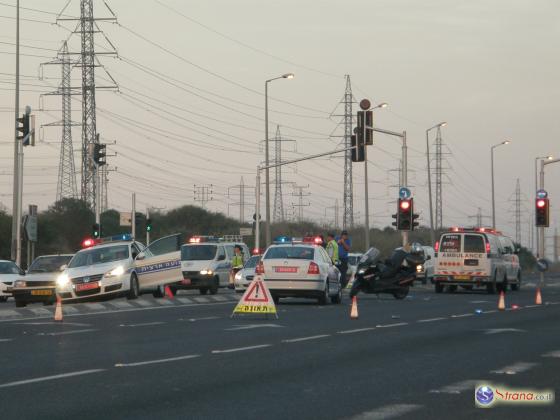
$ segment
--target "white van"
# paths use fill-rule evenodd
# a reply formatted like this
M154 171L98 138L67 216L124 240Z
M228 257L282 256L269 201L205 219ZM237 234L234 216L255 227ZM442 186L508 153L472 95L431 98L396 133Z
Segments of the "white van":
M452 228L449 232L443 233L436 245L435 271L433 279L436 293L441 293L447 285L450 291L457 290L457 285L470 290L476 287L484 287L491 294L497 291L506 291L509 284L512 290L518 290L521 284L521 268L519 263L518 252L511 239L494 230L486 228Z
M181 246L181 268L183 279L179 282L175 283L170 287L174 293L177 289L198 289L202 295L208 292L215 295L218 291L219 287L228 287L230 270L232 266L231 262L234 255L234 246L239 245L242 250L243 261L246 262L251 255L248 246L242 242L226 241L219 238L204 236L197 236L190 239L189 243Z
M417 270L416 277L422 284L426 284L433 281L435 262L435 253L434 249L430 246L422 246L423 251L423 255L425 262L422 264L417 266Z

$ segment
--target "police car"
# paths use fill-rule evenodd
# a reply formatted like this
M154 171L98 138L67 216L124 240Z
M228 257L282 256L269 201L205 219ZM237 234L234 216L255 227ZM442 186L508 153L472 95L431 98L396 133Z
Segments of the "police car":
M497 291L506 291L509 285L512 290L518 290L521 285L521 267L519 263L518 250L511 239L499 232L488 228L464 228L454 227L448 232L442 234L435 247L435 266L433 279L436 293L441 293L447 285L451 291L456 290L458 286L471 290L478 287L486 288L487 292L491 294Z
M26 274L15 262L7 260L0 260L0 302L6 302L11 295L9 289L17 279Z
M320 237L306 237L299 240L284 236L276 238L273 244L268 247L257 266L255 271L255 275L262 275L276 304L280 298L291 297L300 297L317 299L320 305L325 305L330 298L332 303L342 303L342 293L339 270L333 264L326 251L321 245Z
M241 293L245 291L250 283L254 279L256 267L261 259L261 255L253 255L246 261L242 269L235 274L234 281L235 292Z
M125 294L128 299L136 299L140 293L140 285L134 264L134 260L145 248L143 244L133 240L130 235L125 234L101 239L87 239L82 243L83 248L74 255L64 270L56 279L57 294L64 300L88 298L94 296L119 295Z

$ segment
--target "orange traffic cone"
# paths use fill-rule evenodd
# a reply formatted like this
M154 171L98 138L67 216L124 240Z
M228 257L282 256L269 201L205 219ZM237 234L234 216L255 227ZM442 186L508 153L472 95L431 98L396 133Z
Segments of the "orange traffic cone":
M350 316L351 319L358 319L358 311L357 302L357 298L355 295L352 299L352 302Z
M537 305L542 305L542 298L540 288L537 288L536 294L536 298L535 303Z
M61 299L59 295L57 295L56 301L56 305L54 317L54 321L58 321L62 322L63 320L63 316Z
M170 298L168 299L173 299L174 297L172 292L169 286L170 285L165 285L165 297Z
M500 293L498 305L498 309L501 310L505 310L505 296L503 291L500 292Z

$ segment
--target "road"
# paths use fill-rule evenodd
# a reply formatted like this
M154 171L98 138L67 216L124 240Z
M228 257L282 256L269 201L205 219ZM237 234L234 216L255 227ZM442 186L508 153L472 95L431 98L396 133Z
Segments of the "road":
M436 294L429 287L415 287L408 298L400 302L388 296L359 296L359 320L349 319L349 302L321 307L314 302L294 299L280 302L278 319L253 316L230 318L235 302L232 292L220 290L219 299L198 300L194 294L177 296L173 302L159 303L149 296L132 303L122 300L93 304L67 305L64 323L55 323L45 312L16 310L11 303L0 304L0 353L2 360L0 387L2 418L154 419L159 418L265 419L462 419L485 418L514 419L559 419L559 402L546 406L475 408L473 395L476 383L500 384L510 387L560 390L560 279L556 278L543 290L544 305L534 306L535 288L528 285L506 295L507 311L497 311L497 296L471 292Z

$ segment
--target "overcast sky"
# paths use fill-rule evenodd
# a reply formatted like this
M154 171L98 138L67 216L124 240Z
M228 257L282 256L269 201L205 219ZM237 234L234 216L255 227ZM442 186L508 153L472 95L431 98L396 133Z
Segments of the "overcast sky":
M120 56L99 58L120 86L119 91L97 91L97 129L104 142L117 142L110 149L110 166L109 207L128 211L131 193L136 190L140 211L147 206L168 209L184 204L196 204L193 186L212 184L212 199L207 208L239 217L238 190L229 188L241 182L254 187L256 166L264 157L264 80L292 71L296 75L292 80L279 79L269 84L270 136L275 136L277 123L284 139L284 159L333 150L340 144L342 106L336 107L345 92L344 74L350 74L355 99L369 98L373 103L388 102L389 108L375 110L375 125L385 129L408 132L410 181L423 224L428 224L425 130L443 120L449 123L442 131L445 146L444 225L471 225L480 206L484 215L491 215L490 170L490 147L508 138L513 143L495 150L496 198L498 227L514 235L514 186L520 178L523 201L523 240L526 244L534 194L534 157L550 154L560 156L559 90L560 58L560 4L554 0L314 0L256 1L107 0L120 24L99 22ZM51 60L76 23L51 24L67 0L21 0L21 6L50 13L22 9L21 36L22 109L28 103L35 111L38 125L60 120L61 97L44 97L44 111L39 111L39 96L55 89L59 82L60 66L45 66L43 80L37 80L40 63ZM333 219L336 198L342 211L343 159L334 158L302 163L283 169L284 204L287 214L293 214L294 185L305 186L304 217L320 221ZM15 0L0 1L0 202L11 212L12 202L14 78ZM368 150L371 224L376 227L390 225L395 206L400 140L376 134L374 146ZM33 202L43 210L55 200L61 128L44 128L36 147L25 149L24 209ZM554 221L560 216L560 163L547 168L547 188L552 198ZM364 221L363 164L354 164L354 207L357 223ZM77 170L80 166L81 131L75 126L73 134ZM74 121L81 122L81 97L72 100ZM95 15L102 18L111 15L101 1L95 1ZM246 218L252 217L254 198L247 189ZM64 14L78 16L79 0L73 0ZM97 67L97 85L107 84L107 72ZM69 37L70 49L79 51L79 34ZM110 47L100 34L96 37L98 52ZM73 86L81 86L79 69L74 69Z

